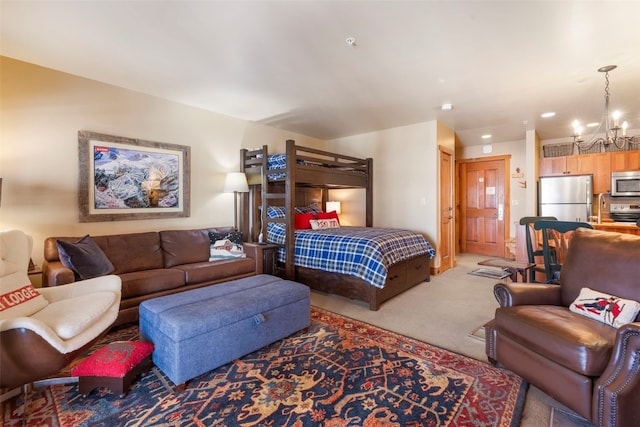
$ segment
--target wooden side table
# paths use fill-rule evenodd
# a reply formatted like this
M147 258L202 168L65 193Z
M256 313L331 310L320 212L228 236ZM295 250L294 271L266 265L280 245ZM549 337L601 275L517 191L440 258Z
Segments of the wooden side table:
M263 268L262 273L271 275L278 276L279 270L277 263L278 263L278 250L284 247L284 245L273 243L245 243L256 247L257 249L258 256L261 256L263 261Z
M535 263L523 263L510 260L502 259L489 259L479 262L478 261L478 265L488 266L501 268L504 271L509 273L510 277L513 282L517 282L519 273L522 277L522 282L528 282L528 271L535 267Z
M274 243L267 243L261 245L263 252L263 273L277 276L279 271L278 264L277 266L278 258L278 253L279 249L283 247L283 245Z

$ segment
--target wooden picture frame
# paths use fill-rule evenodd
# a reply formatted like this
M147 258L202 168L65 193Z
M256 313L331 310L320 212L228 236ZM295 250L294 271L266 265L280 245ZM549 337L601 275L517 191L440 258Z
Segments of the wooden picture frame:
M78 131L79 160L79 222L90 222L190 217L190 147L181 145L149 141L109 135L86 131Z

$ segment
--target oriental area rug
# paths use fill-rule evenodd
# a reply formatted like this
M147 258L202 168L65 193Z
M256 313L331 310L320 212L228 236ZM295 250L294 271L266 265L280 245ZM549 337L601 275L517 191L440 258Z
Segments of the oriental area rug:
M77 384L58 385L34 390L28 401L26 424L37 426L226 426L294 427L317 426L335 427L502 426L518 426L528 383L511 372L374 326L313 307L311 326L289 337L191 380L183 392L174 392L170 381L156 367L137 379L125 397L121 398L105 389L95 390L86 397L78 393ZM24 407L22 396L2 403L3 426L21 426ZM93 350L115 340L139 340L137 326L130 326L108 334Z

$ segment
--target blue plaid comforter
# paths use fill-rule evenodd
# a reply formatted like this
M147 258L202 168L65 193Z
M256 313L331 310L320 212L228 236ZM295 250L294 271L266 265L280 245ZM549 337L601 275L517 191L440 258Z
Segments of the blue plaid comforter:
M282 153L277 154L272 154L267 156L268 167L267 165L268 170L282 170L286 169L286 154ZM268 174L267 177L270 180L282 179L287 176L285 172L280 172L278 173Z
M387 277L387 267L404 260L420 255L426 254L432 259L435 255L435 251L423 236L413 231L393 229L362 227L340 227L340 228L320 230L296 230L295 252L294 261L296 265L305 267L355 276L360 278L378 288L383 288ZM285 244L285 225L270 223L268 227L268 238L270 242ZM278 256L281 262L285 262L285 252L283 248Z

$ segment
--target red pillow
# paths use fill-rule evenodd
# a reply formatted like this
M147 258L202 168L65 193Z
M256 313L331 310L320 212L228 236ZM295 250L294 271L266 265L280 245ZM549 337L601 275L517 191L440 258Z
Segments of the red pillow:
M295 216L294 221L294 225L295 229L311 229L310 220L314 220L315 218L313 214L311 213L296 213Z
M339 224L339 219L337 214L336 211L333 211L329 212L318 212L317 215L317 219L336 219L338 222Z

